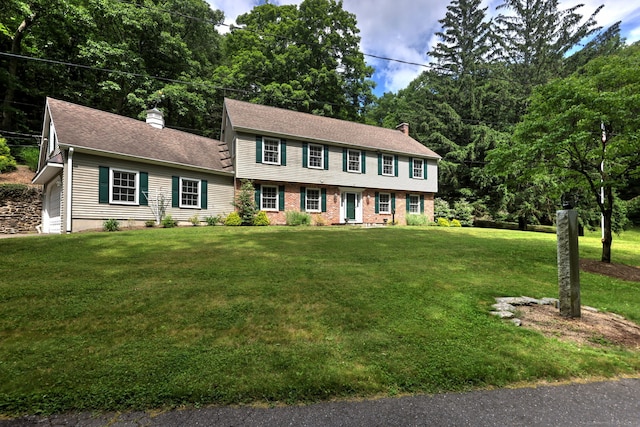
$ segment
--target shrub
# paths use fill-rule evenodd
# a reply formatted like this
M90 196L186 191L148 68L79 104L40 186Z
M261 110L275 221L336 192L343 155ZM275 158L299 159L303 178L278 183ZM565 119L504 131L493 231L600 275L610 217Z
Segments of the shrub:
M189 218L189 220L192 224L193 226L197 226L200 224L200 220L198 214L194 214L193 216Z
M237 211L237 212L241 219L242 225L252 225L257 212L257 209L255 201L255 189L251 181L246 179L241 181L241 188L233 204Z
M314 217L314 224L317 226L323 226L326 224L325 220L323 216L319 214L316 214Z
M114 219L107 219L103 224L103 229L110 232L119 231L119 227L120 225L118 220Z
M265 211L259 211L254 219L253 225L258 226L266 226L270 225L270 221Z
M156 221L154 220L146 220L145 222L145 226L148 227L154 227L156 223Z
M17 165L16 160L11 156L11 152L4 138L0 138L0 173L12 171L16 169Z
M205 222L206 222L208 226L214 226L216 225L224 222L222 217L219 215L215 215L217 216L211 216L205 217Z
M448 227L452 226L451 225L448 219L444 218L437 218L437 222L438 226Z
M442 217L447 219L452 217L452 212L449 204L446 200L439 198L435 198L434 203L434 215L438 218Z
M311 225L311 215L305 212L293 211L287 211L285 215L286 215L286 224L290 226L307 225Z
M425 215L413 214L409 214L406 218L406 222L408 226L424 226L428 225L429 221L427 217Z
M640 196L638 196L626 202L627 206L627 216L632 223L636 226L640 226Z
M161 224L163 228L172 228L177 226L177 221L173 219L171 215L167 215L166 217L162 219Z
M467 226L472 226L474 217L474 206L465 199L461 199L453 202L453 217L459 221L460 225Z
M242 225L242 220L240 216L237 212L233 212L228 215L224 221L224 225L229 226L238 226Z
M22 147L18 152L17 156L21 162L28 166L30 170L35 172L37 170L39 158L39 149L36 147Z
M450 226L453 227L460 227L462 226L461 221L458 220L458 219L454 219L450 222Z

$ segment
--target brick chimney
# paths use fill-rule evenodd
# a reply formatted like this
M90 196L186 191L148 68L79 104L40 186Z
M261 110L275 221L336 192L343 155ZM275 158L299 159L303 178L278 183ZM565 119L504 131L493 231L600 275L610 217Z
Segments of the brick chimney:
M395 128L400 131L407 136L409 136L409 124L407 123L401 123Z
M153 109L147 110L146 123L155 128L160 129L164 128L164 122L163 113L155 107Z

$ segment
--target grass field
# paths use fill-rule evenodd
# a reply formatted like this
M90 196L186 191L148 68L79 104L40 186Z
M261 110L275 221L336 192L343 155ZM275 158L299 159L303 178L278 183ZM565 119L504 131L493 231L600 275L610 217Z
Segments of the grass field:
M467 228L393 227L366 229L351 227L192 227L8 239L0 240L0 415L38 414L77 410L109 410L163 408L187 405L250 403L298 403L336 398L468 390L541 380L637 375L640 370L640 353L612 346L598 349L546 338L536 332L511 325L487 314L496 296L556 297L557 293L556 242L553 234ZM640 324L640 284L582 273L582 303L618 313ZM639 266L640 232L629 232L614 238L613 262ZM600 259L599 235L592 234L580 240L581 257Z

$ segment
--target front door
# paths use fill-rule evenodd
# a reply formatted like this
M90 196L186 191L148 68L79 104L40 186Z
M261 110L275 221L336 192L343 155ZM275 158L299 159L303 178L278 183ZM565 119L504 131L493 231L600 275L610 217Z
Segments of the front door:
M357 195L354 193L347 193L346 196L346 213L345 217L350 221L355 221L356 219L356 207Z

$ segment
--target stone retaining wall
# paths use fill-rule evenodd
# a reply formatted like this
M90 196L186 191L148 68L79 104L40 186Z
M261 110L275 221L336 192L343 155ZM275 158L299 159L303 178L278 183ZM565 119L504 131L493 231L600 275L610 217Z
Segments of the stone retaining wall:
M41 215L42 209L42 190L41 186L24 185L13 185L0 185L0 234L30 233L37 232L36 227L41 224L42 219Z

